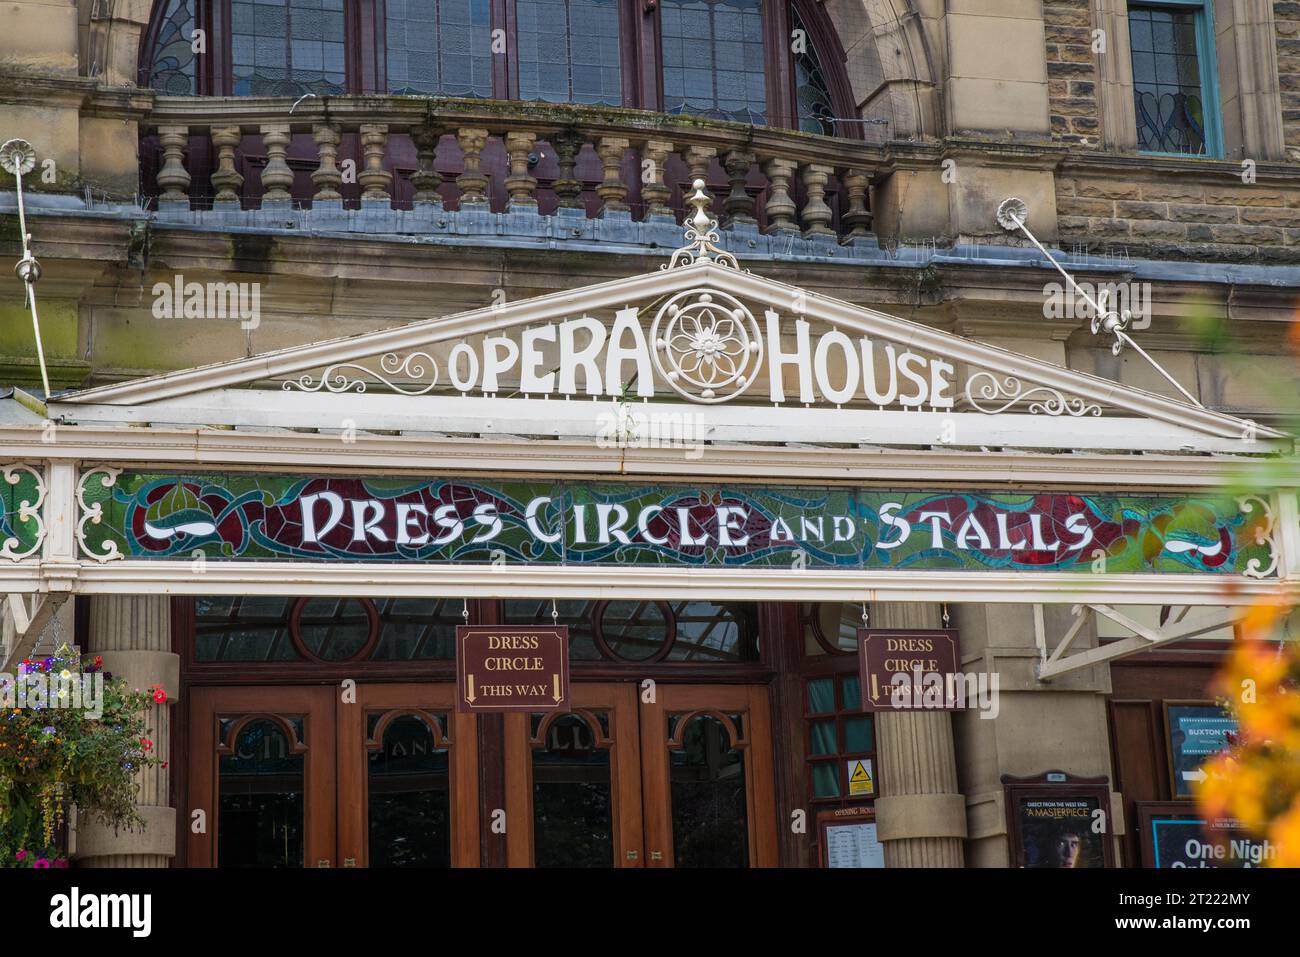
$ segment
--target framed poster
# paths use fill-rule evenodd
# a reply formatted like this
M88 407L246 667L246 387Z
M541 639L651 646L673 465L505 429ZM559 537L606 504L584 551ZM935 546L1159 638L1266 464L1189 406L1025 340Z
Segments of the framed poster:
M1138 802L1137 807L1139 822L1142 866L1156 868L1250 868L1262 866L1276 854L1276 849L1268 839L1249 836L1235 819L1227 818L1208 820L1195 806L1184 801L1167 802Z
M877 835L874 808L865 806L856 806L818 812L817 819L822 868L885 868L883 849Z
M1165 726L1171 794L1174 798L1190 798L1193 794L1193 783L1205 776L1200 766L1212 756L1226 749L1230 744L1229 736L1235 737L1238 727L1235 717L1221 705L1212 700L1165 701Z
M1003 779L1012 866L1036 868L1097 868L1113 866L1113 841L1109 825L1110 795L1107 777L1083 778L1056 769L1037 776L1021 778L1004 775Z

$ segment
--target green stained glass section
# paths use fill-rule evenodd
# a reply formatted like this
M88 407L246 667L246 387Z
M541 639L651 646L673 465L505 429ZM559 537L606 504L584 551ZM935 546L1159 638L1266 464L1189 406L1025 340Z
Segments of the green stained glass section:
M0 470L4 480L0 480L0 547L7 546L10 554L19 555L34 549L41 540L44 519L43 490L35 475L22 468L11 467L7 470Z
M84 523L86 552L105 557L375 562L623 565L1059 572L1231 574L1272 567L1269 538L1259 534L1262 508L1247 513L1229 496L1124 495L1049 493L974 493L815 487L719 486L434 478L370 478L272 474L167 474L126 472L106 487L102 470L85 478L86 506L101 506L99 520ZM26 478L19 474L17 485L4 490L7 525L32 542L37 527L16 517Z

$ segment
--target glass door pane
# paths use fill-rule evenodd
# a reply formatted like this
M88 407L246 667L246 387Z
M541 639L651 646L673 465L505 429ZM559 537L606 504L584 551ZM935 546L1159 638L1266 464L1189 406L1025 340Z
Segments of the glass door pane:
M777 866L775 806L767 689L761 686L695 685L659 684L655 702L640 704L646 841L649 866L720 867Z
M640 760L636 686L632 683L606 684L574 683L571 688L572 713L506 714L507 820L509 866L570 867L640 866L643 861Z
M339 855L342 867L426 867L477 866L479 859L479 814L477 780L477 725L475 717L454 712L454 682L358 685L354 704L343 700L337 706L338 735Z
M193 807L204 812L207 826L202 833L189 833L189 866L258 867L332 866L335 856L335 730L332 689L291 687L195 688L191 694L190 729L190 800Z
M369 715L370 730L367 774L369 867L450 867L451 824L448 748L443 743L442 725L446 715L388 713Z
M305 762L300 721L287 727L270 717L247 719L237 725L236 719L223 719L220 724L225 752L219 759L218 812L218 860L223 867L302 867L305 818Z

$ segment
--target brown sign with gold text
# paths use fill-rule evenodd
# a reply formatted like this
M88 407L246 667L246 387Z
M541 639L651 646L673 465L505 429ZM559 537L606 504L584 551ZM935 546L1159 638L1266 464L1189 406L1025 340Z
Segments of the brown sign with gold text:
M569 710L568 626L504 626L457 626L456 653L458 689L457 707L459 711L478 713L492 712Z
M933 685L941 702L939 710L954 710L958 707L953 682L961 680L961 665L957 631L950 629L859 629L859 664L863 709L869 711L896 710L893 700L892 687L897 675L903 675L912 688Z

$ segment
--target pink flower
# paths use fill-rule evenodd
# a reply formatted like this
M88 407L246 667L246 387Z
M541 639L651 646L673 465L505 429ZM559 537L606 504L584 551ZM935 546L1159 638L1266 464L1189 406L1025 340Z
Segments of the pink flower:
M51 866L49 861L43 857L38 859L33 866L34 868L41 869L47 869Z
M28 853L26 850L19 850L15 856L17 861L22 861L27 857Z
M153 688L153 699L155 703L161 704L167 702L167 694L160 686L156 685Z
M53 867L58 868L68 868L69 864L67 859L59 858L54 861Z

